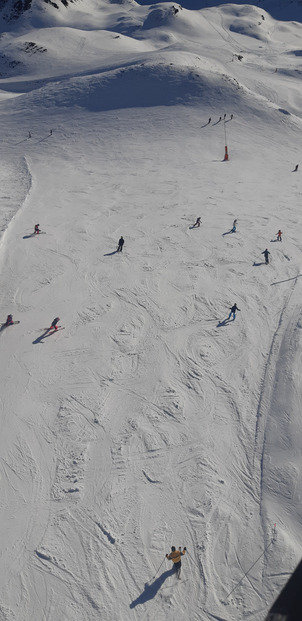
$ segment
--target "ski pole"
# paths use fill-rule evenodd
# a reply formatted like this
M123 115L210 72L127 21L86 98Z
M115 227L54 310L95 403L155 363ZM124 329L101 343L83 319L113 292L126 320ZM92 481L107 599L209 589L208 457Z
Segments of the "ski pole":
M154 575L150 580L153 580L155 578L164 562L165 558L164 558L157 570L155 574Z

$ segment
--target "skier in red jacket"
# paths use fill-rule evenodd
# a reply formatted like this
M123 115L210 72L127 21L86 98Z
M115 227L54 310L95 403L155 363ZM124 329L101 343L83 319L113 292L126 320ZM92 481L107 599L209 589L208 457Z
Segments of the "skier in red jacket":
M57 323L61 320L60 319L59 317L56 317L53 321L49 329L53 329L57 331L58 329Z

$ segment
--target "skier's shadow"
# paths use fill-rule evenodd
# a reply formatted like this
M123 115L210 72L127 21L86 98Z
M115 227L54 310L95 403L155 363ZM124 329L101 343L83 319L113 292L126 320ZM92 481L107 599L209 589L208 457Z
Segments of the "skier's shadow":
M236 232L232 229L222 234L222 236L223 236L234 233Z
M50 329L47 329L44 333L35 340L34 340L32 344L37 344L43 341L43 339L49 337L52 333L53 335L53 331L50 332Z
M233 322L235 318L232 319L228 317L226 318L220 322L218 323L216 327L222 327L228 325L232 320Z
M38 144L44 141L49 139L52 135L53 134L50 134L45 137L39 140L37 144Z
M34 234L31 234L23 236L23 239L28 239L32 237L33 237Z
M104 254L104 256L111 256L117 253L118 253L118 249L110 253Z
M145 583L145 587L143 592L139 595L137 599L130 603L130 608L132 609L136 607L137 605L146 603L148 601L154 598L158 591L161 587L167 578L175 574L176 573L174 567L171 569L166 571L162 574L150 585L147 583Z
M193 225L191 226L189 226L189 228L190 230L200 228L200 227Z
M254 260L253 266L258 266L265 265L266 263L265 261L259 262L255 262Z

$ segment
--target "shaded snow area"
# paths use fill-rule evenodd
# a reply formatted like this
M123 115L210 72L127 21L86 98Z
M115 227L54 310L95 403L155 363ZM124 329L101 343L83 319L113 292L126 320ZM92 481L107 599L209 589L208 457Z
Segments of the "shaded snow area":
M262 621L276 596L301 557L301 465L302 437L301 404L302 285L301 220L301 152L302 7L296 4L296 19L288 22L258 6L229 4L193 10L171 3L123 2L84 0L59 8L36 2L19 20L2 27L0 93L0 268L1 322L11 313L20 324L0 329L1 392L0 397L0 620L5 621ZM186 547L180 581L165 557L172 545ZM59 331L48 330L53 318L59 316ZM123 252L116 252L120 236L125 240ZM229 319L230 308L236 303L240 310ZM36 222L44 234L33 236ZM269 249L269 265L264 260L263 250ZM199 216L201 227L192 227Z

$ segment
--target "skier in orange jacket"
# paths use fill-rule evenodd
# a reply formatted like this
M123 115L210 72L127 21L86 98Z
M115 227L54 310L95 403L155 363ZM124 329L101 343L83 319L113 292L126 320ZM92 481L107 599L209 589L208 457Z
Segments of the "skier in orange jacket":
M277 234L276 233L277 237L277 241L282 241L282 233L280 229L279 230Z
M172 560L178 578L180 577L181 565L181 556L183 556L186 552L186 547L183 548L183 551L181 551L181 546L178 551L173 545L171 548L171 552L170 554L166 554L166 558L169 560Z

